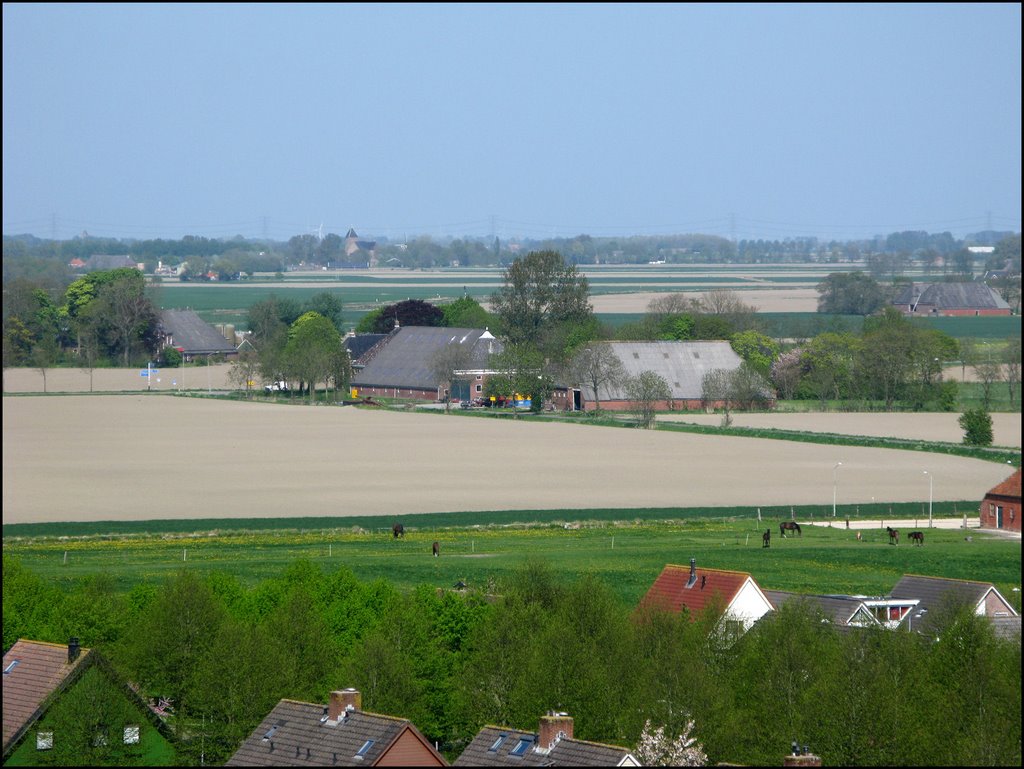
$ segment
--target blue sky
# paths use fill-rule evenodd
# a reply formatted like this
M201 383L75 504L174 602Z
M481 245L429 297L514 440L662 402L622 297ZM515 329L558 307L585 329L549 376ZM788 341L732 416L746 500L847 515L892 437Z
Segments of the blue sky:
M69 5L3 4L3 233L66 238L82 232L114 237L268 236L279 239L317 230L393 238L453 235L519 237L703 233L740 238L814 235L823 239L861 237L901 230L972 232L988 228L1021 231L1021 5L819 5Z

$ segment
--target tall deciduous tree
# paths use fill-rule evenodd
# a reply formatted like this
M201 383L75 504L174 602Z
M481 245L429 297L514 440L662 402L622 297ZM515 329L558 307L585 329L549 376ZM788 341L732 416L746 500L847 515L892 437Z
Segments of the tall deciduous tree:
M602 387L613 388L622 384L626 377L625 368L609 343L592 343L579 350L571 361L570 372L575 382L588 384L593 388L596 410L600 411L600 392Z
M465 371L470 368L472 360L472 348L466 344L460 344L457 339L438 349L432 356L429 363L432 376L440 388L444 388L446 392L444 399L446 413L450 412L451 394L456 381L466 376Z
M654 427L657 407L660 402L670 401L672 397L671 389L665 379L654 371L646 370L637 375L627 378L625 386L627 397L632 403L632 410L638 421L638 426L649 429Z
M859 271L848 273L831 273L817 285L819 295L818 312L831 314L870 315L886 304L888 297L882 286L869 275Z
M491 306L501 322L501 330L510 344L530 344L543 351L546 357L563 359L567 350L559 348L559 341L565 342L565 325L584 325L593 317L589 301L589 287L587 279L572 265L567 265L561 254L555 251L536 251L516 260L503 272L504 286L491 296Z
M284 357L287 363L288 369L297 380L308 385L310 401L314 400L317 382L327 382L338 368L340 359L344 352L338 331L328 319L318 313L310 311L299 318L291 326L284 352Z

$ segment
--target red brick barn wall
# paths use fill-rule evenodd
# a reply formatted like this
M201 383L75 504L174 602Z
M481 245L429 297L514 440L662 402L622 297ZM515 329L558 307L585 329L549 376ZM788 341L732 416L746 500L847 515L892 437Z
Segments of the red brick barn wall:
M1021 500L1012 498L990 495L985 497L980 510L980 523L982 528L997 528L998 524L997 507L1002 506L1003 510L1003 530L1021 532Z

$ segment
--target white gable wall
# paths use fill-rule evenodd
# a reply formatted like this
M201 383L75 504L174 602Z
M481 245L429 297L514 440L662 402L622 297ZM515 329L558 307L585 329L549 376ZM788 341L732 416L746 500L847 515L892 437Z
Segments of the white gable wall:
M748 630L753 624L768 612L773 610L772 604L752 579L748 577L726 609L724 615L726 619L739 621L743 623L744 631Z

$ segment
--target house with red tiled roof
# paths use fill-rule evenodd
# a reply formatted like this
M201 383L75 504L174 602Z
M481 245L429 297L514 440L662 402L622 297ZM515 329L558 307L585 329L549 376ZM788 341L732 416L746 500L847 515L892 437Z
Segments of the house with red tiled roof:
M708 609L720 609L726 628L736 634L746 631L760 618L774 609L770 600L749 574L742 572L697 567L695 559L691 559L689 567L667 564L639 604L642 609L658 609L674 612L687 611L692 619Z
M998 529L1021 532L1021 509L1022 493L1021 472L1019 468L1014 474L988 492L983 499L980 510L980 528Z
M226 766L449 766L445 759L411 722L405 719L363 711L361 707L361 694L355 688L331 692L327 706L286 699L280 701L227 762Z
M3 657L2 719L4 764L24 765L175 765L176 759L169 732L160 720L97 652L80 647L76 637L66 645L19 639Z

